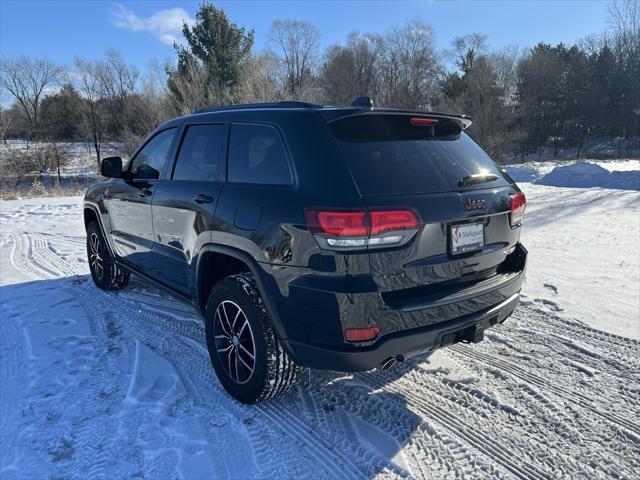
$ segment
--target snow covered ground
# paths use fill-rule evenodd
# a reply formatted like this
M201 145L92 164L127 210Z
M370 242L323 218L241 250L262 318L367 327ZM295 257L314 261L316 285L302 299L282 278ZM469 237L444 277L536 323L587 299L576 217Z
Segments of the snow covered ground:
M573 188L521 183L529 201L523 239L530 252L524 302L509 321L491 331L483 344L451 346L427 359L416 357L393 371L350 375L311 371L289 393L269 403L253 407L238 404L225 394L210 367L202 323L188 306L134 280L129 288L117 294L101 292L92 285L85 257L80 197L48 198L0 202L0 478L299 478L342 478L401 477L428 478L637 478L640 464L640 191L631 189Z
M61 172L64 177L95 177L97 173L97 167L95 150L91 143L75 142L57 142L56 144L64 154L63 157L67 160L62 167ZM35 142L28 143L22 140L8 140L6 144L0 144L0 160L11 151L16 151L23 152L29 149L47 148L54 144L43 142ZM107 142L100 145L102 159L108 156L117 155L125 157L124 153L124 147L121 143L111 142Z

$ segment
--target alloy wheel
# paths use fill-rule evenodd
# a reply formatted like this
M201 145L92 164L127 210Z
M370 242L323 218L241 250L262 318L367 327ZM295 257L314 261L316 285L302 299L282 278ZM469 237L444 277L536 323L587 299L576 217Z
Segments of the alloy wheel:
M229 377L235 382L239 384L247 383L253 375L255 368L255 341L249 320L239 305L229 300L225 300L218 305L214 317L214 328L216 351L219 362Z
M90 249L90 253L89 258L92 269L98 279L102 279L104 272L104 266L103 259L100 253L100 239L95 232L91 234L89 244Z

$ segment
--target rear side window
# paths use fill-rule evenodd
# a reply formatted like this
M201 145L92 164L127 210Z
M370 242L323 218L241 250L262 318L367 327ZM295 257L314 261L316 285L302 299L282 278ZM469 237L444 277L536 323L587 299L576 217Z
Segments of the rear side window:
M225 141L225 133L226 129L224 125L189 125L185 134L176 163L173 176L173 180L212 181L217 181L221 179L221 172L223 148Z
M289 185L294 183L286 153L279 134L274 127L263 125L232 125L229 144L228 167L228 178L229 182L277 185Z
M412 194L476 189L503 186L509 183L502 173L500 168L469 136L462 132L459 125L453 121L439 120L435 126L413 125L409 115L376 115L354 116L334 121L330 125L361 193L367 195ZM463 178L475 174L494 174L498 176L497 180L460 187L459 183Z

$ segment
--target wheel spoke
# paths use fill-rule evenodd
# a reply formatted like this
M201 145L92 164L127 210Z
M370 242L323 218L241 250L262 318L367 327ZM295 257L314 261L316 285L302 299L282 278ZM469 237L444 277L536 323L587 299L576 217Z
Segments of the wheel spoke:
M231 334L225 327L224 323L220 314L220 307L217 308L215 315L217 316L219 320L220 326L224 333L225 333L230 339L232 335Z
M239 349L240 349L246 353L248 355L249 355L252 360L255 360L255 356L250 352L241 344L239 344Z
M226 335L217 335L216 334L215 339L223 339L230 340L231 338L231 337L225 334Z
M233 330L230 322L228 316L225 305L225 303L222 303L222 308L226 323L227 327L229 327L229 331L231 335L233 332Z
M248 323L248 319L247 321L245 317L245 321L242 326L239 332L238 333L238 338L240 338L241 337L244 330Z
M236 380L239 381L240 381L239 375L238 364L238 357L239 357L237 349L234 349L235 366Z
M233 352L233 348L228 351L227 357L228 361L228 370L229 376L233 378L232 370L231 365L231 356ZM237 379L236 380L237 382Z
M242 310L240 309L238 309L238 311L235 316L232 324L231 325L232 332L235 327L236 322L238 318L242 313Z
M237 357L244 365L249 371L249 374L250 376L253 371L253 367L248 364L245 361L242 357L242 356L238 354Z

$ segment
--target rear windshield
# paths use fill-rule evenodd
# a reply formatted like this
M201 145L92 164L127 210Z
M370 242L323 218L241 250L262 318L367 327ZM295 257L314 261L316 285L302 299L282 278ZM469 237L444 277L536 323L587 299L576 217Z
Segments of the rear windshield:
M334 121L330 125L361 193L365 195L379 195L429 193L487 188L508 185L508 181L502 173L500 167L467 135L461 129L457 122L440 119L434 126L412 125L411 116L399 115L366 114L349 117ZM494 174L498 176L496 180L460 186L461 179L476 174Z

